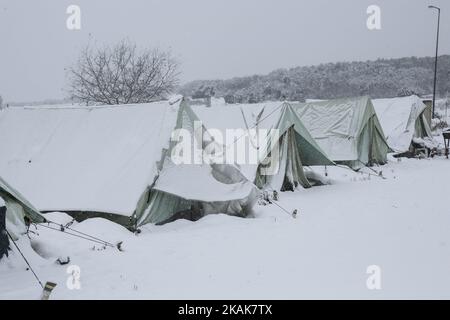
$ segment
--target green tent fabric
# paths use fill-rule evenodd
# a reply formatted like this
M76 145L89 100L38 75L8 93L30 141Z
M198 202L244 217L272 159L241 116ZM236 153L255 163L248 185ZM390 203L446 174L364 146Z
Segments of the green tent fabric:
M36 208L31 204L17 191L7 183L4 179L0 177L0 198L5 202L7 210L6 213L6 225L8 230L13 237L17 239L21 233L25 231L25 226L24 217L28 218L31 222L38 223L42 223L46 221L46 220Z
M177 141L171 141L169 149L165 151L165 155L161 162L161 169L153 184L144 193L139 202L136 218L137 227L148 223L160 224L171 221L178 217L187 217L197 219L208 214L215 214L220 213L245 217L250 213L256 201L257 191L253 184L246 179L236 166L224 164L197 164L193 163L185 164L174 164L172 157ZM186 130L192 138L192 142L202 151L206 146L203 141L203 133L207 131L205 127L196 127L195 122L200 123L199 118L187 104L183 102L180 106L175 130Z
M433 138L427 115L430 111L430 107L423 103L418 96L413 95L406 97L401 97L386 99L377 99L373 101L376 112L385 133L387 141L391 149L397 153L401 153L413 151L413 141L420 142L424 145L430 148L436 147L437 145Z
M279 148L279 169L277 175L261 175L261 164L258 168L257 175L255 179L255 183L259 188L263 188L268 185L284 191L292 191L299 185L305 188L310 188L312 185L305 175L304 166L334 165L333 161L331 161L317 144L303 124L291 106L287 103L283 103L281 109L278 120L272 128L279 129L279 140L275 141L270 141L267 156L272 153L274 148Z
M274 102L255 104L233 105L210 104L212 106L194 104L192 108L208 130L219 130L225 137L227 130L241 130L242 134L235 143L228 141L224 144L225 153L231 153L237 144L244 140L248 140L245 152L258 154L258 163L239 164L242 171L248 179L252 181L261 189L267 188L284 191L292 190L298 185L308 188L312 186L305 175L304 166L325 165L330 165L334 164L315 141L292 108L288 103ZM267 130L266 135L261 137L257 134L263 130ZM267 166L278 169L268 173ZM272 130L277 130L278 134L274 135Z
M346 165L356 170L364 166L371 166L375 164L381 165L387 163L387 154L390 150L383 131L371 100L368 96L362 97L303 103L290 103L297 114L318 144L334 162Z
M0 174L22 191L40 212L65 212L80 221L92 217L107 218L132 230L146 223L162 223L180 215L184 212L199 216L212 213L225 213L245 216L250 212L256 198L256 189L234 166L218 165L174 165L169 156L174 146L171 142L171 136L175 129L192 130L195 115L185 103L183 98L179 96L168 101L131 105L103 106L69 106L11 107L0 111L0 149L2 153L0 160ZM212 186L206 191L205 186Z

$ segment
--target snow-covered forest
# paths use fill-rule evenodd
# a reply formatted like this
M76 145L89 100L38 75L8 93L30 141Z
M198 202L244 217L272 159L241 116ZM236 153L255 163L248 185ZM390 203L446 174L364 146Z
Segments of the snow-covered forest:
M300 67L276 70L267 75L257 75L245 77L238 77L227 80L200 80L191 82L180 88L180 93L197 98L202 98L211 94L217 97L224 97L227 103L253 103L270 100L282 100L301 101L308 98L315 99L327 99L367 95L376 98L403 96L414 94L422 95L431 93L433 82L434 58L426 57L422 58L410 57L397 59L379 59L375 61L330 63L316 66ZM450 55L444 55L439 58L438 76L439 80L437 91L439 95L445 96L450 87Z

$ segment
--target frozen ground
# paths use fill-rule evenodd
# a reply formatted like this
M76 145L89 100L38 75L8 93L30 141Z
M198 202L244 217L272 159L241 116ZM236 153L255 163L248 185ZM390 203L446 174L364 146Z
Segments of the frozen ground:
M38 235L32 235L34 247L48 258L44 259L32 252L27 239L22 239L20 244L42 281L56 281L58 285L52 294L52 299L173 299L214 299L219 298L248 299L353 298L371 299L386 298L450 298L450 169L450 160L438 158L431 160L393 160L381 169L387 180L335 168L328 173L333 185L281 194L280 204L291 211L296 208L300 211L296 220L274 206L257 206L255 218L243 219L221 215L209 216L197 222L179 221L159 227L146 226L137 237L117 225L101 219L89 220L74 226L79 230L91 233L111 242L124 241L124 252L109 248L105 250L92 249L94 244L39 227ZM26 270L20 256L16 252L0 263L0 299L37 299L41 291L31 273ZM81 290L69 290L65 284L68 278L67 267L53 263L58 255L70 255L72 264L81 267ZM381 291L371 291L366 288L366 268L372 264L381 267ZM54 219L65 219L62 214L53 214Z

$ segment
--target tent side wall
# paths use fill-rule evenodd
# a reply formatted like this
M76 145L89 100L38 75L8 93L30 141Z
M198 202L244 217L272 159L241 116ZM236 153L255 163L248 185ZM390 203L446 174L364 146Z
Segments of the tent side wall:
M1 178L0 179L0 195L6 203L8 208L8 203L16 204L23 208L24 215L25 215L32 221L36 223L41 223L46 221L39 211L32 206L22 195Z
M93 218L101 218L109 220L113 222L121 225L130 230L135 230L136 220L134 215L130 217L111 213L104 212L90 211L73 211L63 210L63 212L72 217L75 221L80 222ZM44 211L43 214L49 213L55 211Z
M415 117L414 119L410 119L411 122L414 121L414 125L411 124L411 127L414 131L413 138L426 139L428 138L432 140L433 139L431 127L431 122L432 104L428 105L417 97L413 104L410 117ZM413 148L412 143L411 144L411 148Z
M382 128L371 99L369 97L365 97L364 123L363 121L362 124L363 128L358 138L359 150L359 160L365 165L372 166L376 164L381 165L386 164L387 160L387 154L390 149L386 140L384 132Z
M275 165L278 169L278 171L271 174L262 174L264 167L262 163L258 166L258 170L255 181L258 188L262 189L269 185L273 188L282 191L292 191L299 185L305 188L309 188L312 186L305 175L300 153L300 148L298 147L297 140L298 133L292 127L283 134L275 144L274 148L278 148L278 159L271 159L271 165ZM272 147L271 157L273 155L274 151ZM262 162L266 163L269 158Z
M358 132L357 140L358 160L354 161L342 162L346 165L356 170L365 166L382 165L387 164L387 154L390 150L380 123L375 111L372 101L367 97L364 98L365 104L363 119L361 123L361 128Z
M272 176L265 176L261 174L262 165L258 166L258 171L256 176L255 183L260 189L267 185L271 185L272 188L284 191L292 191L299 185L309 189L312 186L305 175L304 166L325 165L335 165L321 149L305 127L291 105L287 103L284 103L279 119L274 127L280 131L280 135L277 141L270 141L268 154L273 155L274 148L278 148L279 159L271 159L277 161L279 171Z
M160 163L159 174L155 179L152 185L148 187L141 197L137 205L135 217L136 217L136 228L148 223L161 224L166 223L181 218L185 218L195 220L209 214L215 214L220 213L241 216L245 216L250 213L257 197L254 190L241 199L235 198L222 201L213 200L209 201L191 200L169 192L158 190L158 182L171 163L170 156L176 143L172 140L169 150L165 150L164 155ZM211 174L215 182L227 185L240 182L245 178L230 166L222 165L210 165ZM199 138L200 132L194 132L194 122L199 120L193 110L189 107L187 103L182 102L178 113L176 129L186 129L190 131L193 137ZM206 128L202 127L204 133ZM204 148L206 144L199 147Z
M160 160L157 164L158 174L154 179L153 183L143 192L137 204L132 223L134 229L148 223L160 224L169 221L178 213L189 210L193 207L193 203L178 196L154 189L155 185L160 173L162 172L166 159L170 154L170 150L164 149ZM194 120L193 112L188 107L185 102L181 102L179 108L175 129L181 129L186 121ZM172 149L173 145L171 145L169 149Z
M424 112L416 119L415 126L415 132L414 137L421 138L429 137L432 138L432 134L430 126L429 126L426 114L426 110L424 110Z
M358 161L352 163L352 167L356 168L364 166L382 165L387 163L387 154L390 150L387 144L382 130L378 120L374 114L369 120L365 126L358 140L358 147L359 157Z
M149 189L147 193L143 197L142 201L140 205L144 210L141 214L137 216L136 227L150 223L159 224L168 221L176 214L183 211L190 210L192 206L192 202L170 194L153 189Z
M300 151L300 156L303 166L311 166L334 165L334 163L322 149L311 135L307 128L304 125L297 114L292 106L288 104L286 108L283 112L283 121L290 124L293 124L296 135L295 135L298 148Z
M433 101L431 100L423 100L422 102L426 105L426 109L424 111L424 119L426 123L427 123L429 127L431 127L432 117L432 111Z
M244 217L251 213L254 202L247 199L236 199L232 201L215 201L211 202L187 200L182 198L159 190L153 189L149 194L148 206L141 219L137 221L137 227L150 223L159 225L171 222L177 219L187 219L193 221L197 220L205 215L221 213L226 214ZM253 196L251 198L257 198Z
M0 178L0 198L4 200L6 209L5 218L6 222L5 223L8 231L15 241L20 236L26 232L26 217L31 222L38 223L42 223L46 221L39 211L32 206L20 193L10 186L7 182Z

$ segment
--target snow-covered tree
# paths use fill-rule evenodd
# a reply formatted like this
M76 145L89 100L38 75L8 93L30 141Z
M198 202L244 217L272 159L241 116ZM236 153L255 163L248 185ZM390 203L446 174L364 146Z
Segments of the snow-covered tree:
M398 93L397 96L400 97L407 97L413 95L417 95L417 94L414 90L406 88L402 88Z
M380 59L375 61L340 63L331 63L308 67L298 67L290 69L282 69L276 70L264 76L254 76L235 78L227 80L195 81L187 84L180 88L180 93L190 97L201 88L211 87L215 88L216 97L226 97L226 101L240 102L274 100L281 100L283 96L290 100L302 100L306 98L327 99L365 95L369 95L373 98L383 98L414 94L428 94L432 92L434 71L434 58L414 58L388 59ZM450 86L450 55L444 55L439 58L438 89L438 95L443 96Z
M96 49L88 47L82 51L78 61L69 71L70 93L72 99L87 103L92 102L107 104L125 104L150 102L164 98L173 91L178 81L178 65L169 52L163 52L157 49L149 50L139 50L135 44L125 40L111 47Z

